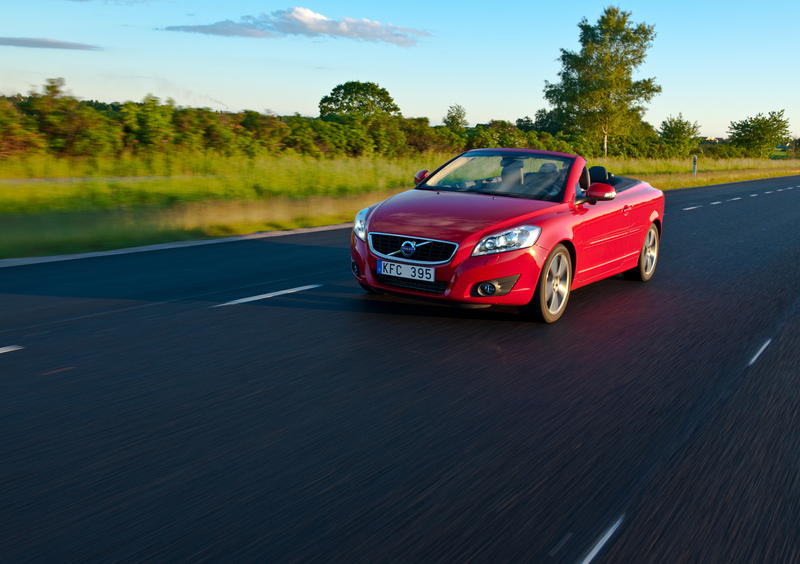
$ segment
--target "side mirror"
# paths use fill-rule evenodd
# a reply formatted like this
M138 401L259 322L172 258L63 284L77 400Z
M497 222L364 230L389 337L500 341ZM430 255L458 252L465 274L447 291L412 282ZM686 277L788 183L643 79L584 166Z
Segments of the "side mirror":
M428 170L420 170L420 171L416 173L414 177L414 181L415 185L419 184L425 180L428 176Z
M613 186L600 182L592 183L587 190L585 196L576 200L576 204L586 203L594 204L598 201L608 201L613 200L616 196L616 192Z
M590 185L586 193L586 197L599 201L606 201L613 200L616 196L616 191L612 186L604 183L596 182Z

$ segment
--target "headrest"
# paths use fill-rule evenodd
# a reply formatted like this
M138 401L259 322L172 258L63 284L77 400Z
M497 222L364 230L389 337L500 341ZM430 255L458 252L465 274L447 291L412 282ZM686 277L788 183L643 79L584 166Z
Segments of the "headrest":
M510 169L523 168L524 164L522 160L518 158L503 158L500 164L502 168L506 169L506 168Z
M545 163L540 166L539 173L548 175L557 174L558 170L555 164L551 163Z
M608 179L608 175L607 171L604 167L600 166L594 166L589 169L591 183L600 182L607 183Z

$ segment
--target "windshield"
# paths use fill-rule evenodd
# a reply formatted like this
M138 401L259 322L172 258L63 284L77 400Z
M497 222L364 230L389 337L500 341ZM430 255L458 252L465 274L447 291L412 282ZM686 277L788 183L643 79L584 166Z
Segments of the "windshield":
M566 182L573 159L541 154L500 151L482 151L478 153L467 153L453 160L418 186L418 188L479 193L551 201L562 201Z

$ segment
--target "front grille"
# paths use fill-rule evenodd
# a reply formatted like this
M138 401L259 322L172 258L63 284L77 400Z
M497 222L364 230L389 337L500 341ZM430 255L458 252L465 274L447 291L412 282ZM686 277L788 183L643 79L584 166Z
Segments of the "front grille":
M459 246L453 243L422 238L376 233L369 233L370 249L377 255L391 259L396 259L413 262L430 263L445 263L451 259ZM413 241L417 246L415 252L411 256L405 257L399 250L405 241Z
M444 293L448 286L448 282L439 281L433 282L425 282L378 274L374 272L375 277L379 283L413 290L429 292L439 294Z

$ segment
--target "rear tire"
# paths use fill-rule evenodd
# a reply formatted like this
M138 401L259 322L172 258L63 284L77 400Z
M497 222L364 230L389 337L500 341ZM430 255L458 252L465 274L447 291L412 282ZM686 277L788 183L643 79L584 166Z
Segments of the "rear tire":
M524 306L519 307L520 313L526 318L547 323L552 323L559 319L565 311L570 292L572 280L572 268L570 254L563 245L559 244L552 251L544 263L535 291L530 302Z
M647 233L640 252L637 266L632 269L623 272L623 275L626 279L638 281L647 281L652 278L656 267L660 243L658 230L655 224L651 224Z

